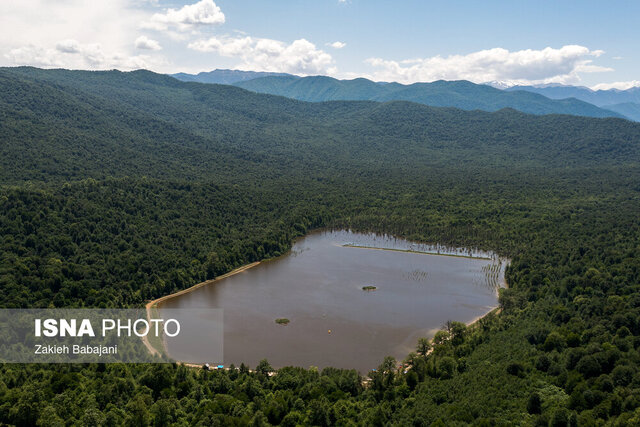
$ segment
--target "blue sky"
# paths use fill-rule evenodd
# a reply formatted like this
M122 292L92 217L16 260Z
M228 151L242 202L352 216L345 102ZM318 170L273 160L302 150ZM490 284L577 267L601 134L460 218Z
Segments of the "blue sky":
M477 82L500 81L511 84L546 83L576 84L599 88L640 86L640 24L640 1L456 1L288 0L266 1L232 0L149 1L141 0L3 0L0 4L0 64L5 65L27 65L87 69L128 69L145 68L160 72L197 72L220 68L232 68L287 72L303 75L325 74L340 78L366 77L379 80L404 82L465 79Z

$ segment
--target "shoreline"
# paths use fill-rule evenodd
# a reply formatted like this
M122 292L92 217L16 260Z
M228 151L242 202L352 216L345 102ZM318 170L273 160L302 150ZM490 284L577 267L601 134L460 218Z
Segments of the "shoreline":
M147 303L145 307L147 310L167 300L184 294L189 293L203 286L214 283L218 281L242 272L259 265L262 261L258 261L237 268L229 272L215 278L201 282L190 287L168 295L158 298Z
M482 319L492 314L499 316L502 310L499 304L494 306L488 311L481 315L477 316L470 321L465 323L467 328L475 328L479 323ZM427 338L430 334L429 343L433 345L433 339L435 335L438 331L443 330L443 328L435 328L428 331ZM509 287L507 282L506 275L503 275L503 279L502 282L503 286L499 286L497 289L503 288L508 289ZM400 363L399 366L401 368L405 368L404 363ZM429 354L433 351L433 347L432 347L427 354ZM506 263L510 263L509 258Z
M216 282L232 276L239 273L243 272L260 264L262 261L259 261L244 265L213 279L198 283L190 287L171 294L160 297L145 304L145 309L147 317L147 321L151 319L152 310L162 303L168 300L191 292L199 288ZM142 339L144 344L152 355L160 355L160 353L149 341L145 335ZM178 361L174 362L186 365L189 364L188 362ZM163 340L164 353L167 353L166 345Z
M259 261L244 265L213 279L198 283L190 287L165 296L160 297L145 304L145 308L147 319L151 319L152 310L168 300L191 292L199 288L216 282L248 270L268 260ZM413 253L426 255L445 256L490 261L495 259L490 257L474 256L418 251L406 249L383 248L346 244L338 246L349 248L392 251L406 253ZM485 313L477 316L470 321L465 323L467 327L474 327L483 318L493 313L499 314L502 309L497 305L492 307ZM162 353L151 344L145 335L142 339L144 344L152 355L162 355ZM175 360L173 362L192 368L201 368L201 366L190 362ZM434 334L442 328L440 328L430 330L428 335L433 335L428 340L432 342ZM500 287L509 288L505 276ZM163 339L163 350L165 355L168 355L166 345ZM294 239L294 242L299 239L306 236L302 236ZM510 260L506 259L506 263L509 264Z
M491 307L488 311L483 314L479 315L475 317L470 321L463 323L468 327L466 328L471 328L478 324L480 320L488 316L493 313L499 314L501 310L499 306L500 305L496 305ZM429 330L425 337L432 343L433 338L437 332L444 329L440 326L439 328L434 328Z
M486 317L495 312L496 316L498 313L499 315L500 309L499 305L495 305L497 306L490 308L492 309L482 315L478 316L467 323L466 324L467 328L472 327L479 323L479 321Z

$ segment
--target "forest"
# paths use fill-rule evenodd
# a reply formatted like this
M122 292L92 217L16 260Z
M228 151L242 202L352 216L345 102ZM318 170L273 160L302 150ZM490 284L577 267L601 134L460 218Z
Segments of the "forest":
M140 307L149 300L220 275L242 265L286 253L294 238L318 228L342 228L389 233L412 240L491 250L512 260L506 274L509 287L500 291L498 310L471 327L448 318L432 340L420 340L405 362L407 369L397 369L399 361L383 359L378 370L366 373L329 368L287 367L274 370L266 359L257 366L236 366L224 371L208 371L172 364L0 365L0 423L12 425L154 426L209 425L447 425L618 426L640 423L640 124L614 118L601 119L558 115L533 116L507 109L492 113L432 107L406 102L346 102L308 103L227 86L186 82L145 71L127 73L1 68L0 83L0 300L3 308L52 307Z

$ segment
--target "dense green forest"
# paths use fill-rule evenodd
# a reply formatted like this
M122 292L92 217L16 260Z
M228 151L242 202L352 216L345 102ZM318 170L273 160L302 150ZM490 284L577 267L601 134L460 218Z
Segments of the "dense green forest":
M268 362L221 371L207 371L172 365L0 365L0 423L19 425L554 425L638 425L640 416L640 125L623 120L550 115L534 116L507 109L491 113L434 108L408 102L345 102L311 103L252 93L235 87L182 82L145 71L125 73L0 68L0 283L2 307L129 307L222 274L248 262L276 256L288 250L292 239L316 228L331 227L390 233L414 240L493 250L513 260L507 271L509 288L500 291L500 310L469 328L451 318L431 341L419 341L404 373L392 359L381 360L379 370L369 373L332 369L281 368L273 376Z

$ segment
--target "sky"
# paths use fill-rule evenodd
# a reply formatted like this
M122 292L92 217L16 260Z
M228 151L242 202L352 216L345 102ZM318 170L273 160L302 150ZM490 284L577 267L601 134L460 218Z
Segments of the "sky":
M479 1L475 0L424 1L332 0L202 0L174 1L152 0L1 0L0 5L0 66L30 65L39 67L100 70L109 69L131 70L143 68L162 73L188 72L193 73L221 68L293 73L299 75L326 75L343 79L363 77L378 81L396 81L404 84L440 80L469 80L477 83L500 82L507 85L560 83L602 89L640 87L640 1L542 0Z

